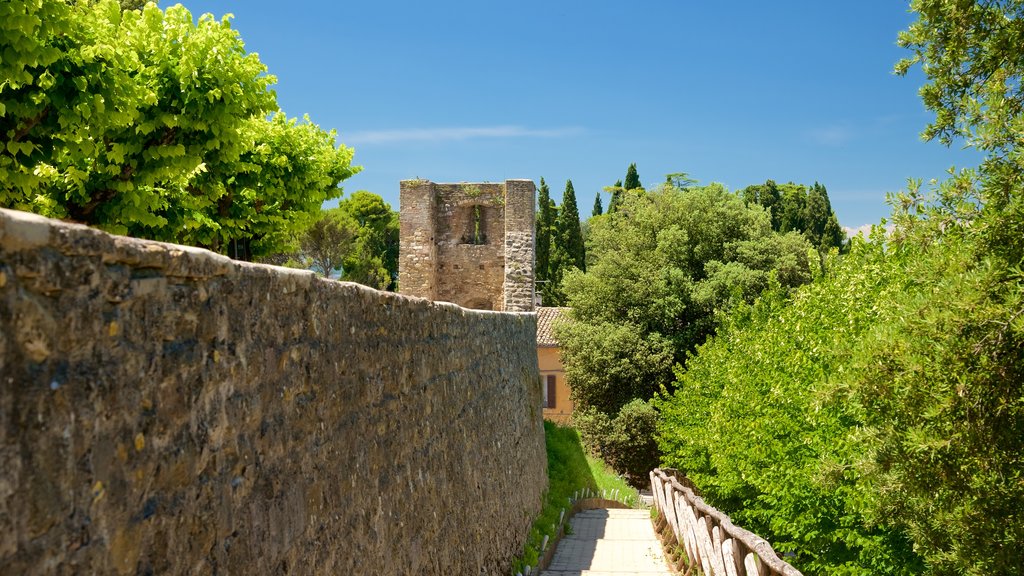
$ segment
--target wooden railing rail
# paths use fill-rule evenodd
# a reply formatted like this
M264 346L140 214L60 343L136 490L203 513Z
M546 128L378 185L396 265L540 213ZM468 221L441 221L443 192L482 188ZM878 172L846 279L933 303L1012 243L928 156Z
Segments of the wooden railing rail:
M655 469L650 474L654 504L670 528L677 542L685 551L691 568L687 573L692 573L692 567L699 567L705 576L803 576L800 572L781 559L768 542L754 533L734 525L727 515L708 505L695 493L692 483L672 470Z

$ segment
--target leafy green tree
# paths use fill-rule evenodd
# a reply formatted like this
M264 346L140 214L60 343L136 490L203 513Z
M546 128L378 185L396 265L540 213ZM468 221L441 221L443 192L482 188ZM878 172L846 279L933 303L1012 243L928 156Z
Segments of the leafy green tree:
M62 43L55 37L47 39L56 55L46 68L35 70L35 86L20 86L3 100L13 129L5 134L14 141L50 153L29 158L20 168L36 179L30 183L9 179L8 200L31 201L30 189L43 187L65 216L91 224L104 224L124 230L128 223L142 221L168 203L153 187L170 187L179 194L209 153L235 160L245 148L242 140L221 135L241 132L247 119L274 111L274 100L266 70L256 57L245 53L236 32L208 17L195 24L187 10L176 6L165 14L153 6L143 12L128 11L122 14L116 1L74 4L66 16L71 31ZM224 53L223 61L214 63L206 55L215 46ZM238 85L231 91L220 90L223 81Z
M1020 125L1023 3L919 0L911 4L919 19L899 39L915 56L896 65L901 74L919 62L930 80L920 93L936 117L924 134L947 144L960 137L987 154L979 171L953 172L931 201L919 192L919 183L893 198L892 232L884 236L879 227L869 245L854 241L852 253L788 302L763 300L699 351L679 376L679 391L661 404L661 437L666 459L698 478L706 497L795 554L797 563L808 571L838 573L1019 574L1019 543L1024 540L1024 481L1024 399L1019 392L1024 360L1024 285L1020 271L1024 250Z
M608 207L608 213L617 212L621 207L624 199L627 195L628 191L632 190L643 191L639 178L635 163L631 163L628 167L625 182L619 180L612 186L603 189L612 195Z
M966 171L941 186L938 203L928 203L914 189L895 198L891 234L877 228L870 243L855 241L852 252L789 300L775 296L734 314L678 375L677 391L661 403L660 443L666 463L683 468L711 501L785 550L794 550L799 568L816 573L865 572L885 574L1011 574L1019 568L1019 556L1011 544L1024 538L1024 491L1019 472L1024 464L1024 402L1019 393L1024 357L1024 329L1011 320L1024 306L1018 259L1010 266L1005 257L1013 248L998 249L993 242L1004 221L1024 218L980 203L973 191L973 173Z
M791 183L779 185L781 196L779 208L781 212L780 219L780 231L802 231L807 229L806 214L807 194L804 186Z
M626 176L624 181L623 188L628 191L628 190L641 189L642 187L635 163L631 163L628 168Z
M270 87L275 81L255 54L248 54L226 18L219 22L207 14L196 22L185 8L173 5L164 12L151 3L140 10L123 10L115 0L68 3L61 0L13 0L0 6L0 49L5 82L0 85L0 205L83 222L117 233L197 245L248 258L279 249L279 243L313 221L323 200L340 195L339 182L359 169L351 166L352 149L334 146L334 135L280 116L266 118L278 109Z
M597 192L595 199L594 205L592 211L592 216L601 216L603 213L603 208L601 198L601 193Z
M1024 399L1019 390L1024 377L1024 325L1019 321L1024 305L1024 283L1021 279L1020 240L1003 237L1007 224L1018 232L1024 224L1024 214L1017 205L1008 211L989 203L978 213L979 200L970 188L973 174L963 173L944 184L944 197L939 205L922 204L911 194L900 196L891 243L912 254L900 272L910 278L906 290L880 307L886 317L863 341L849 369L857 376L847 388L850 402L864 407L864 430L872 435L871 451L858 470L882 497L872 500L874 515L905 527L933 574L1011 574L1020 572L1020 555L1014 547L1024 540L1024 481Z
M978 172L958 172L939 188L939 205L930 207L913 189L896 199L894 239L914 243L938 254L933 258L915 260L914 273L921 278L917 297L898 300L899 325L866 347L864 380L853 390L869 406L870 424L878 433L879 446L868 471L893 498L880 500L880 511L906 526L935 574L1007 574L1020 572L1020 557L1014 550L1024 538L1024 524L1018 511L1024 508L1024 483L1020 482L1024 447L1024 403L1020 391L1024 331L1021 321L1024 299L1021 265L1024 260L1024 132L1024 95L1020 90L1024 61L1024 2L1017 0L990 2L918 0L910 4L918 19L899 38L899 44L914 54L896 65L901 75L918 63L929 80L920 92L926 107L937 115L922 136L950 145L958 137L986 155Z
M558 339L569 358L565 363L575 409L582 410L593 409L612 418L626 404L636 398L648 399L663 385L669 385L676 354L674 344L669 337L657 332L644 333L641 327L632 322L590 321L577 319L557 328Z
M923 567L904 531L875 515L869 502L879 495L863 483L856 467L866 456L870 433L863 430L862 404L850 402L843 391L853 372L849 364L863 338L884 321L880 309L906 291L910 280L899 272L913 255L887 251L879 235L873 244L860 243L850 256L829 265L826 276L796 291L791 300L778 290L766 293L752 306L741 305L723 319L722 326L677 373L675 391L656 403L660 412L659 441L665 464L683 470L710 503L728 513L734 521L771 541L776 550L796 554L788 560L806 573L915 574Z
M171 224L192 228L186 232L179 230L162 239L207 247L244 260L279 251L288 244L296 231L304 228L318 216L323 202L341 195L338 182L354 173L350 166L352 151L344 147L335 148L335 132L325 132L306 118L301 122L279 113L268 119L254 117L244 124L241 136L251 143L235 162L213 165L197 179L194 191L208 190L217 197L216 204L207 205L199 214L206 225L196 224L174 211L158 212ZM128 233L139 236L155 236L153 232L143 227L129 225Z
M642 487L649 485L648 472L658 466L658 452L656 443L657 421L658 417L653 405L638 398L628 401L613 418L592 407L573 414L573 425L580 432L587 450L594 455L604 455L605 461L614 469L624 474L632 485Z
M899 35L898 44L912 51L913 55L899 62L894 70L902 76L918 63L929 81L919 91L925 106L935 114L935 120L926 127L922 136L929 140L936 139L948 146L959 137L987 155L982 169L988 184L981 192L985 200L1003 205L1020 192L1024 178L1024 91L1020 90L1024 68L1024 0L972 1L914 0L910 4L918 19Z
M580 219L574 191L571 180L567 180L562 205L556 208L551 201L547 214L542 214L542 218L554 218L553 225L549 228L551 241L545 282L541 285L541 299L544 304L550 306L560 306L565 304L566 299L561 280L570 269L586 267L586 256Z
M294 250L261 258L261 262L314 269L328 277L340 271L340 280L360 283L374 288L394 291L397 287L397 265L399 242L399 227L398 214L377 194L361 190L340 201L337 207L321 211L319 217L305 230L298 234L294 242Z
M806 199L804 220L806 228L804 232L811 244L823 252L827 252L830 248L843 246L845 235L831 206L827 191L823 185L816 182L808 191Z
M740 195L748 205L759 205L765 209L770 215L773 230L779 231L782 230L782 195L777 185L774 181L769 179L764 184L748 186L740 191Z
M832 208L825 187L817 182L810 188L792 183L778 185L771 179L760 185L751 185L740 191L740 195L748 205L760 205L770 214L773 229L780 232L797 231L803 233L807 238L820 252L826 253L829 249L843 247L845 235Z
M672 366L685 362L686 355L714 331L719 314L740 302L750 301L773 283L792 288L810 280L809 245L799 234L780 235L772 231L768 215L761 209L748 208L739 197L719 185L681 190L667 185L645 194L628 194L621 210L592 221L589 239L593 264L585 271L570 271L562 282L572 309L572 321L556 328L575 405L581 410L593 408L613 419L631 399L649 399L659 390L672 384ZM589 438L588 446L601 440Z
M564 306L566 302L566 296L562 286L562 281L567 270L571 268L570 258L561 242L556 242L552 246L549 271L546 283L541 286L541 299L544 306Z
M399 236L399 224L398 215L379 195L364 191L356 191L348 198L344 199L339 203L338 210L356 224L356 238L354 248L344 260L342 279L359 283L383 290L395 290L397 279Z
M300 244L301 254L306 257L315 269L326 277L330 277L335 272L341 269L343 262L353 249L358 232L356 223L340 210L324 210L321 215L300 238Z

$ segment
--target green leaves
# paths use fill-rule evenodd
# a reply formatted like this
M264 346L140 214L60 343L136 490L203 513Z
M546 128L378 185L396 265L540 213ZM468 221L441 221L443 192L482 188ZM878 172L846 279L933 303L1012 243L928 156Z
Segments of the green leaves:
M920 64L929 81L920 91L924 105L936 114L922 136L948 145L959 138L987 155L978 171L951 172L951 178L939 188L937 204L924 203L915 188L896 198L896 238L925 252L909 271L919 281L911 295L894 303L894 311L902 321L865 342L864 355L856 365L864 376L851 397L865 406L877 443L867 473L891 498L880 499L877 511L906 526L935 574L982 574L1017 573L1020 569L1019 543L1024 540L1024 479L1024 398L1019 391L1024 361L1024 339L1020 322L1024 292L1018 271L1024 256L1024 136L1024 95L1020 89L1024 66L1024 3L1020 0L990 2L917 0L911 4L919 19L899 35L899 44L913 53L895 66L899 75Z
M397 279L399 232L398 214L378 195L365 191L356 191L348 198L342 200L336 208L322 211L312 225L297 235L298 252L279 254L267 260L277 263L287 260L296 265L313 268L327 277L340 272L340 279L359 283L383 290L394 290Z
M780 232L789 232L793 231L802 233L814 247L823 254L834 248L842 248L845 236L832 209L826 188L817 182L811 187L791 183L779 185L769 179L765 184L748 186L738 193L748 205L758 205L764 208L770 216L773 230Z
M289 120L278 112L271 86L274 81L256 55L248 53L227 18L217 21L207 14L196 20L180 4L163 11L152 4L125 10L114 0L68 3L58 0L15 0L0 5L0 53L6 54L0 69L9 80L0 85L0 205L31 210L142 237L198 245L246 258L277 250L299 229L306 227L324 200L341 195L337 184L359 169L351 167L352 149L335 145L335 136L306 121Z
M929 81L919 90L925 106L936 115L921 136L927 139L936 139L947 145L958 139L989 154L984 163L991 179L999 179L999 185L985 188L983 194L988 201L1005 202L1008 194L1019 194L1024 170L1020 149L1024 141L1024 94L1020 89L1024 65L1024 3L1020 0L1002 0L997 2L916 0L910 5L919 18L897 38L899 45L912 51L912 56L898 62L894 70L901 75L919 64Z
M913 573L920 560L906 550L906 539L898 529L870 526L867 512L857 504L865 498L853 467L863 455L860 439L852 433L862 420L858 405L844 402L838 392L844 386L843 374L860 336L878 321L879 308L899 294L904 285L878 270L897 270L903 258L885 253L881 245L858 242L851 257L832 263L824 277L795 291L790 302L780 289L766 293L753 306L739 305L715 336L703 345L677 375L676 391L657 402L661 415L659 438L665 464L683 468L710 501L734 517L737 522L768 538L777 549L795 552L798 567L812 573Z
M358 224L354 249L345 257L343 279L360 283L383 290L394 290L398 272L399 222L397 213L378 195L365 191L356 191L351 197L340 202L338 210Z
M1006 208L980 207L973 190L974 174L965 170L942 185L934 199L925 198L916 187L894 198L893 229L887 236L877 227L869 244L855 238L851 254L831 262L822 275L787 298L779 291L766 292L753 306L738 306L677 375L676 391L660 398L659 442L666 464L683 468L710 501L781 549L795 552L794 564L811 573L946 574L1013 574L1020 562L1013 546L1024 534L1019 510L1024 509L1024 403L1019 384L1024 378L1024 337L1016 320L1024 308L1024 294L1019 273L1024 209L1018 201Z
M969 220L954 217L945 205L925 205L920 216L900 215L904 249L915 252L904 271L912 281L905 292L887 304L886 316L898 320L868 333L850 367L857 377L849 388L849 398L864 407L864 425L874 433L869 456L862 469L866 479L882 494L892 495L875 503L874 513L906 528L934 574L981 574L1012 573L1019 568L1019 555L1007 551L1007 544L1024 538L1024 523L1018 513L1024 506L1024 484L1019 473L1024 463L1024 404L1019 384L1024 378L1024 339L1011 321L1021 309L1022 284L1013 271L1020 261L1010 243L991 244L1004 224L1023 221L1018 210L1002 211L989 206ZM945 186L959 185L955 178Z
M556 328L575 405L580 410L594 409L612 421L632 399L646 400L672 385L674 365L685 363L688 354L713 333L724 312L751 300L772 285L781 290L807 282L811 277L807 242L797 234L782 236L772 232L767 214L759 208L751 208L720 185L682 189L666 185L650 192L635 188L625 192L618 210L591 220L588 242L592 261L586 272L572 271L563 281L572 309L572 321ZM584 433L585 441L595 442Z
M543 304L547 306L560 306L565 304L566 298L562 285L563 278L572 268L586 270L586 251L576 198L571 180L567 180L561 206L556 206L549 196L549 188L542 177L538 200L539 207L536 218L536 273Z

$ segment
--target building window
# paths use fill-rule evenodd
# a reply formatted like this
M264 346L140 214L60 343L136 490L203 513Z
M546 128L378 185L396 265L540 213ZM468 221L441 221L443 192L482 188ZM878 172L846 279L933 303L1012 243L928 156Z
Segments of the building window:
M556 407L556 375L546 375L544 385L544 407L547 408L552 409Z
M483 245L487 243L486 228L486 212L483 206L478 204L471 207L468 211L464 229L465 231L461 239L463 244Z

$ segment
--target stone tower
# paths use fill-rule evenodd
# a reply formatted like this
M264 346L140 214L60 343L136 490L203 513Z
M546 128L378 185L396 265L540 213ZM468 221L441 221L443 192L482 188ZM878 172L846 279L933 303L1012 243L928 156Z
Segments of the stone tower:
M504 184L480 183L439 184L424 180L405 180L400 184L400 222L399 293L450 302L469 308L505 311L534 311L534 263L535 187L531 180L506 180Z

